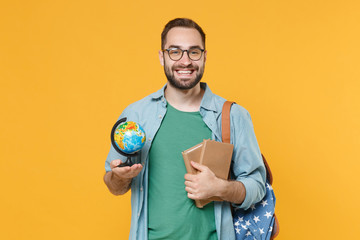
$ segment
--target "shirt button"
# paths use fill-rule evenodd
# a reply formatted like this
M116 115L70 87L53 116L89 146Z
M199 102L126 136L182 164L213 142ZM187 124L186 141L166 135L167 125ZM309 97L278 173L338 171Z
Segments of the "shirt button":
M143 188L141 186L140 191L143 191Z
M148 141L151 141L151 138L148 138Z
M162 115L159 115L159 119L162 119Z

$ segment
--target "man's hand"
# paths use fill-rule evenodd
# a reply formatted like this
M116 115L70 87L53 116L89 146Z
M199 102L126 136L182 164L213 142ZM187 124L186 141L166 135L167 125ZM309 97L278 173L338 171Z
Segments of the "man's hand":
M130 167L131 166L121 167L116 167L123 162L119 159L118 159L111 161L110 166L111 167L111 171L107 172L104 177L104 181L112 194L117 195L121 195L126 193L130 188L132 178L136 177L141 171L143 167L141 164L135 164Z
M234 181L224 180L216 177L214 173L207 167L198 163L192 161L191 164L195 169L199 171L197 174L185 174L185 189L188 193L188 197L194 200L203 199L207 199L215 196L219 197L225 201L232 202L232 203L241 204L244 200L246 196L246 191L245 187L242 182L238 181Z
M142 168L143 168L141 164L135 164L130 167L131 166L120 167L116 167L122 163L123 162L119 159L117 159L110 162L110 165L112 173L112 178L117 179L131 179L135 177L141 172Z
M196 170L200 171L196 175L190 174L185 174L185 185L186 185L185 189L188 193L188 197L195 200L200 199L206 199L214 196L218 196L219 194L218 190L218 186L221 185L221 181L225 181L224 180L217 178L215 175L208 167L195 162L191 161L191 164Z

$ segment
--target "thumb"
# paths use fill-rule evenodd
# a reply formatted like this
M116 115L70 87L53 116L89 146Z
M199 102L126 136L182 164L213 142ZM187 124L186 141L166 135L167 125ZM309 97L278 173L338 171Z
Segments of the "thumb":
M206 170L207 167L206 166L193 161L191 161L191 165L197 170L201 172L205 170Z
M113 160L110 164L111 169L114 168L115 168L120 164L123 162L119 159L115 159L117 160Z

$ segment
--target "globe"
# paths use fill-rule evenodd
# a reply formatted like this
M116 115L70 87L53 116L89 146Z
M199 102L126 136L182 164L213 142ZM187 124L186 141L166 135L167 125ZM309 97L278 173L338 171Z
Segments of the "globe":
M114 141L117 147L123 152L127 154L133 154L137 152L144 146L146 138L145 132L141 126L135 122L129 121L127 121L117 126L114 133Z

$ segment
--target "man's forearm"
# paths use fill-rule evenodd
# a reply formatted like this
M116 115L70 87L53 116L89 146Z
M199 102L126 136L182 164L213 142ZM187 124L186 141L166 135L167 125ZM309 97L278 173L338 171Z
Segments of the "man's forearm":
M243 183L239 181L231 181L220 179L219 178L218 191L218 197L219 197L225 201L231 202L237 204L241 204L244 200L246 196L246 191L245 187Z
M111 193L115 195L121 195L126 193L130 188L131 183L131 179L124 179L118 178L114 175L112 171L108 171L104 176L104 181Z

